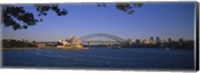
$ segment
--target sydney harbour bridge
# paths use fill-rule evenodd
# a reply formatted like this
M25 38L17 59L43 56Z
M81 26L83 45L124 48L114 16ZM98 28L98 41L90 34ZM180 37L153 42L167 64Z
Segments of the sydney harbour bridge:
M79 38L79 40L81 40L83 45L86 46L98 45L109 46L126 46L128 42L122 38L119 37L114 35L102 33L93 33L95 34L90 34ZM96 40L90 40L93 38L106 38L111 40L104 40L100 39Z

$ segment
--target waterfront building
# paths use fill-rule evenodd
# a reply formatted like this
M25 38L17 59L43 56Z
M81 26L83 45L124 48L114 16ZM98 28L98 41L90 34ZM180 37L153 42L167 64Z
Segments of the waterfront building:
M68 36L66 40L58 40L59 43L61 43L61 45L58 45L57 48L69 49L76 48L83 48L82 44L81 46L81 41L77 39L73 36L69 36L69 38Z
M135 41L135 45L140 45L141 44L141 40L140 39L136 39Z
M132 43L133 43L131 38L128 38L127 42L128 40L128 45L132 45Z
M144 40L144 44L151 44L150 40Z
M148 41L150 42L148 43L152 45L156 44L156 42L152 36Z
M46 46L46 44L44 43L38 42L40 43L36 43L37 47L40 48L45 48Z

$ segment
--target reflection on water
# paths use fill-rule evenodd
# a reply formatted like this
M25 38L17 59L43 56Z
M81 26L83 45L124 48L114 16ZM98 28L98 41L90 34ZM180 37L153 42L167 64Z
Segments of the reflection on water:
M82 50L66 50L50 49L30 50L4 50L3 53L3 66L8 67L6 66L13 67L21 66L34 67L44 67L51 68L49 67L60 68L72 68L70 67L77 68L111 68L140 69L193 69L194 60L193 55L193 51L191 50L168 50L162 49L142 48L123 49L119 49L99 48L92 48L94 49Z

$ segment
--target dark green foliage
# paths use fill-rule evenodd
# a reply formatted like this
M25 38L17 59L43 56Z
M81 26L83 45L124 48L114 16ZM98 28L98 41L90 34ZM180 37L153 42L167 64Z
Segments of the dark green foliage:
M133 4L135 8L136 7L143 7L141 6L145 3L140 2L142 3L135 3Z
M14 30L20 29L24 28L25 29L29 26L35 25L38 21L34 16L33 14L25 11L23 7L8 6L3 6L3 23L4 23L6 27L12 26ZM20 25L20 23L16 21L16 20L20 21L26 24L23 25Z
M21 29L26 29L30 26L36 25L38 22L42 22L44 20L42 19L37 19L33 13L27 12L27 11L23 9L25 8L21 6L7 5L2 5L3 13L3 24L7 27L11 26L14 30ZM49 10L51 10L55 12L58 16L64 16L68 14L68 11L65 9L60 9L58 5L59 4L35 4L34 7L36 7L36 11L40 13L37 14L37 16L45 16L47 15ZM132 14L134 11L133 7L140 7L144 4L142 3L116 3L116 8L128 14ZM104 3L98 3L97 6L100 7L106 7L106 4Z
M129 14L131 14L135 11L131 8L133 8L130 3L117 3L116 6L118 9Z
M2 47L5 48L18 48L31 47L36 47L36 45L33 41L32 43L27 41L24 41L23 39L23 41L11 39L5 39L2 41L3 45Z
M21 29L26 29L29 27L27 26L32 26L36 24L41 21L43 20L41 19L37 19L34 15L33 13L27 12L28 11L24 10L24 7L20 6L8 5L4 5L2 6L3 12L3 24L7 27L12 26L14 30ZM51 9L52 10L59 16L62 16L67 15L67 11L65 9L61 10L60 9L58 5L35 5L36 9L39 13L38 16L46 16L48 11Z
M132 8L141 7L142 7L143 3L116 3L116 8L128 14L130 14L134 13L135 10ZM104 3L98 3L97 6L100 7L106 7L106 4Z
M130 3L117 3L116 5L117 9L118 9L128 14L130 14L134 13L134 9L132 8L136 7L140 7L144 4L142 3L133 3L133 5Z
M38 16L46 16L48 11L51 10L52 10L59 16L63 16L68 14L66 13L68 13L66 9L63 9L61 10L58 5L54 4L55 5L45 4L47 5L43 4L36 4L35 6L37 11L39 12Z
M106 7L106 4L104 3L97 3L97 6L100 7Z

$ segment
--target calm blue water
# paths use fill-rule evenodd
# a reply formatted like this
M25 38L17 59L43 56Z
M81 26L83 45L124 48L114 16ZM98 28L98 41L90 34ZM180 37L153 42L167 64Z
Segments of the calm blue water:
M57 68L104 68L108 69L112 68L131 69L176 69L174 70L181 69L194 69L193 64L194 66L194 54L192 50L168 50L162 49L142 48L121 49L120 49L98 48L94 48L96 49L80 50L60 50L56 49L28 50L4 50L3 53L3 66L6 67L39 67L52 68L50 67Z

